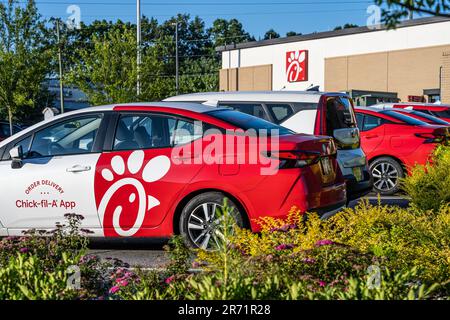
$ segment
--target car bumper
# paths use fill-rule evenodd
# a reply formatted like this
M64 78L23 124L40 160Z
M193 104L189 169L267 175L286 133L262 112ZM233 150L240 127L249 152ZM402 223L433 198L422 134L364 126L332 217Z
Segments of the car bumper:
M346 181L347 193L348 201L354 200L364 196L371 192L373 187L373 178L368 169L364 167L365 168L361 168L363 177L361 181L357 180L354 175L348 175L343 177Z

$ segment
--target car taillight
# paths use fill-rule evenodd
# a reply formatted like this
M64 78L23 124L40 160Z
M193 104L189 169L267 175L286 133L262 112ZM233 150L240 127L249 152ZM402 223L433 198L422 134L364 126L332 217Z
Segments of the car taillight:
M291 151L273 151L268 154L263 154L264 156L280 160L280 169L295 168L300 168L308 166L316 163L320 160L321 154L320 152L310 151L306 151L295 150Z

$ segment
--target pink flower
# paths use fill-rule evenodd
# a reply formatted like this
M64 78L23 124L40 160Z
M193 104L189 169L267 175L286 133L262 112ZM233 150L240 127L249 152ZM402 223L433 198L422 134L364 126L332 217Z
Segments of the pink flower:
M20 248L19 252L20 250L20 253L25 253L29 252L29 249L25 247L24 248Z
M326 286L326 282L322 281L319 281L319 286L321 287L325 287Z
M113 286L109 291L110 294L114 294L118 292L120 289L120 287L118 286Z
M304 258L302 261L307 264L313 264L317 261L313 258Z
M124 287L128 285L130 283L126 280L122 280L119 284L120 286Z
M333 241L326 239L322 240L317 241L315 245L318 247L323 246L336 244Z
M172 277L167 278L165 281L166 284L169 284L175 280L175 276L170 276Z
M294 245L292 244L282 244L277 246L276 245L275 250L279 251L286 250L294 248Z

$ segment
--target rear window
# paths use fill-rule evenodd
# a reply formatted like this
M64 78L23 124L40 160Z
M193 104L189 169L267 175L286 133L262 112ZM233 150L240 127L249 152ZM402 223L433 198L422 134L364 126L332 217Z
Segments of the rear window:
M429 120L433 122L433 123L445 125L449 125L449 123L445 121L440 119L437 117L424 113L422 112L414 111L411 113L422 118L424 118Z
M382 113L396 119L411 125L428 125L427 123L406 115L393 111L389 110L388 111L384 111L380 112Z
M265 129L269 131L272 130L279 130L279 134L282 135L293 134L294 132L288 129L257 117L252 116L244 113L231 110L216 110L206 113L209 115L233 125L244 130L254 129L259 130Z
M266 104L266 106L270 112L273 118L275 119L277 123L280 123L292 116L293 112L292 107L288 104Z
M338 129L347 128L351 128L356 127L356 120L351 101L345 97L330 97L327 101L327 111L326 115L327 131L327 135L333 136L334 130Z
M436 111L435 110L434 114L439 117L450 118L450 109L446 109L448 110Z
M225 103L218 106L228 108L250 115L264 119L269 120L269 119L262 105L263 104L255 103Z

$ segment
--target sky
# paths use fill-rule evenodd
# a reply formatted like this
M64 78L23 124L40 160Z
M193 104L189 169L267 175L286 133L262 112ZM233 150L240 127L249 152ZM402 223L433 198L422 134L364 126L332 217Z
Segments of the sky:
M208 27L216 18L223 18L227 19L236 18L242 22L245 29L257 39L264 36L265 32L272 28L283 36L289 31L293 31L304 34L330 30L337 26L349 23L360 25L365 25L368 17L367 8L373 4L373 0L246 0L141 0L142 14L148 16L153 16L161 22L178 13L190 13L193 17L197 15L203 19ZM54 17L59 17L65 20L71 15L66 12L70 5L77 5L80 9L81 19L85 24L97 19L136 21L136 0L36 0L40 12L45 18Z

